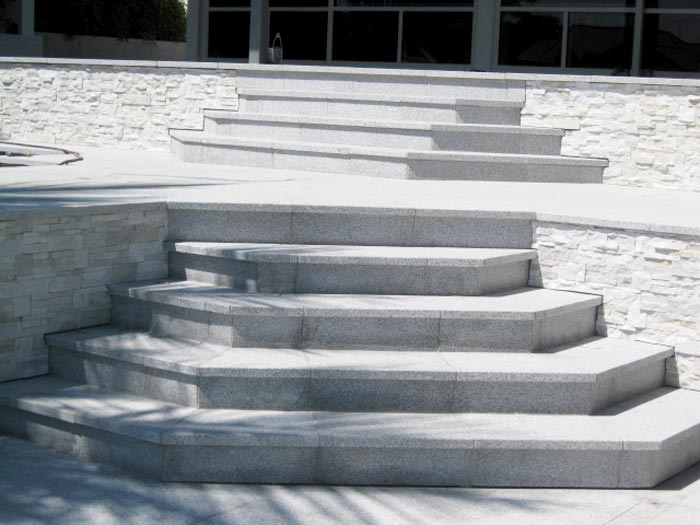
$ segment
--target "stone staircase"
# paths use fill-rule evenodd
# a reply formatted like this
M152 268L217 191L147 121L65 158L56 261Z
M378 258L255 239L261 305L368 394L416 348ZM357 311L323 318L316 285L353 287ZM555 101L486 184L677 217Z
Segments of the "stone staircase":
M700 393L663 387L665 361L673 350L653 345L595 337L595 321L601 297L527 287L528 266L532 260L530 219L499 213L172 203L169 211L171 279L113 286L113 325L49 336L51 376L0 385L0 429L91 460L114 464L143 475L169 481L365 484L455 486L650 487L700 459Z
M665 361L674 354L671 348L596 336L599 296L528 287L529 267L533 260L531 216L518 213L220 203L170 202L168 212L170 279L117 285L112 287L112 325L50 335L50 376L0 384L0 429L46 446L161 480L204 482L523 487L650 487L700 460L700 392L664 387ZM309 95L317 80L299 71L259 76L254 68L241 75L242 116L212 112L198 147L174 134L174 149L202 160L262 159L254 149L220 148L210 140L227 140L237 133L252 141L265 141L264 128L286 137L292 127L313 129L312 113L326 111L318 126L352 111L374 119L386 113L406 125L407 142L428 148L442 128L416 125L415 117L474 122L473 128L441 137L449 147L470 144L496 149L479 129L516 124L522 86L509 82L457 82L452 74L376 73L329 74L318 81L325 96ZM513 138L508 147L545 151L557 143L557 134L511 128L494 136ZM362 124L354 122L346 134L321 133L315 140L362 141ZM493 158L534 158L573 163L576 159L495 152ZM277 159L277 147L299 148L288 139L277 139L267 154ZM397 127L381 124L385 139L399 145ZM295 119L267 114L282 101ZM443 98L421 99L427 89ZM319 155L326 166L337 157ZM493 178L508 178L499 168Z
M458 73L328 68L281 67L242 69L237 74L240 112L205 111L203 131L172 130L172 151L185 161L410 179L600 183L607 160L560 156L562 131L520 126L520 112L525 100L525 83L511 80L489 80L470 77Z

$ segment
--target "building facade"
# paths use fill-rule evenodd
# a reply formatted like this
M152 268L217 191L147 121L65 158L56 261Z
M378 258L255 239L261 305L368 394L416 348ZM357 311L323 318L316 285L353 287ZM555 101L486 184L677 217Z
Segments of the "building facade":
M577 72L591 74L666 76L692 76L700 73L700 0L265 0L189 0L188 58L192 60L232 61L265 61L267 45L278 32L283 38L285 62L293 63L443 68L492 71Z

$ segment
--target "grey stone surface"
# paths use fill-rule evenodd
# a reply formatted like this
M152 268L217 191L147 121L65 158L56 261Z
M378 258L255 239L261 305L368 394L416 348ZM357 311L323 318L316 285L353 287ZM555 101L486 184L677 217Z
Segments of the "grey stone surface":
M431 248L413 249L405 247L298 246L252 244L178 243L171 247L170 260L171 277L208 283L249 292L295 293L336 293L426 295L480 295L526 286L528 277L528 252L486 250ZM459 259L459 250L463 251L464 259Z
M698 395L690 391L659 390L647 396L648 402L635 401L606 412L607 417L492 414L433 415L373 413L361 414L179 409L174 406L109 392L72 386L69 382L39 379L0 387L1 405L31 419L36 418L65 429L61 433L41 432L35 436L46 445L72 447L69 435L86 426L88 438L97 440L93 454L126 465L129 469L148 468L160 449L165 455L165 476L169 479L308 482L326 474L359 484L360 471L367 469L369 483L407 483L411 472L416 476L414 483L439 483L433 472L446 484L454 484L456 472L466 472L455 458L465 453L469 483L476 485L640 487L698 460L696 411L689 415L686 403ZM112 449L110 443L120 435L149 444L143 451L145 459L138 453L127 458L127 441ZM427 471L418 476L413 458L423 465L441 465L449 460L451 469ZM63 412L41 414L40 404L47 406L48 400L61 401ZM358 450L354 469L345 469L342 450ZM633 451L624 470L619 470L625 450Z
M3 437L0 441L0 519L9 525L92 525L96 523L123 523L185 525L206 524L210 525L260 523L281 524L353 523L442 523L454 525L470 521L492 524L516 522L531 525L545 521L577 525L600 525L611 522L637 525L646 522L689 524L697 522L698 468L692 469L654 490L468 489L292 486L156 483L135 478L109 468L88 463L38 447L26 442ZM26 497L36 493L43 494L40 498Z
M408 484L412 486L448 486L461 487L470 486L470 468L473 458L472 451L460 449L442 449L438 448L422 449L392 447L388 448L372 448L326 447L322 446L318 453L317 482L324 484L343 485L403 485Z

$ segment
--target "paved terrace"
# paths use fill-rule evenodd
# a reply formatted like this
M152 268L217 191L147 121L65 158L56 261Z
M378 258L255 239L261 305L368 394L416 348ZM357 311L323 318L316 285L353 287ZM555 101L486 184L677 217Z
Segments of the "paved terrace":
M73 148L81 151L85 161L65 166L40 166L20 168L3 168L0 172L0 210L33 210L66 206L104 205L138 201L192 201L220 203L292 204L296 205L500 211L509 214L529 214L542 221L562 222L670 233L700 234L700 193L594 184L553 184L453 181L409 181L295 171L209 165L186 164L166 152Z

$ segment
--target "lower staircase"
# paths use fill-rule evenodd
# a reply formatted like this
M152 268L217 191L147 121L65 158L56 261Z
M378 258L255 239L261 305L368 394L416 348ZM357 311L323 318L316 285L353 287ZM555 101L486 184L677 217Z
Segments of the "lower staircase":
M170 279L112 286L113 324L49 336L51 375L0 385L0 430L91 460L112 464L144 476L167 481L254 483L517 487L651 487L700 459L700 393L664 387L665 360L672 356L672 348L595 336L599 296L528 287L529 266L537 255L530 247L530 219L478 213L268 206L170 204Z

